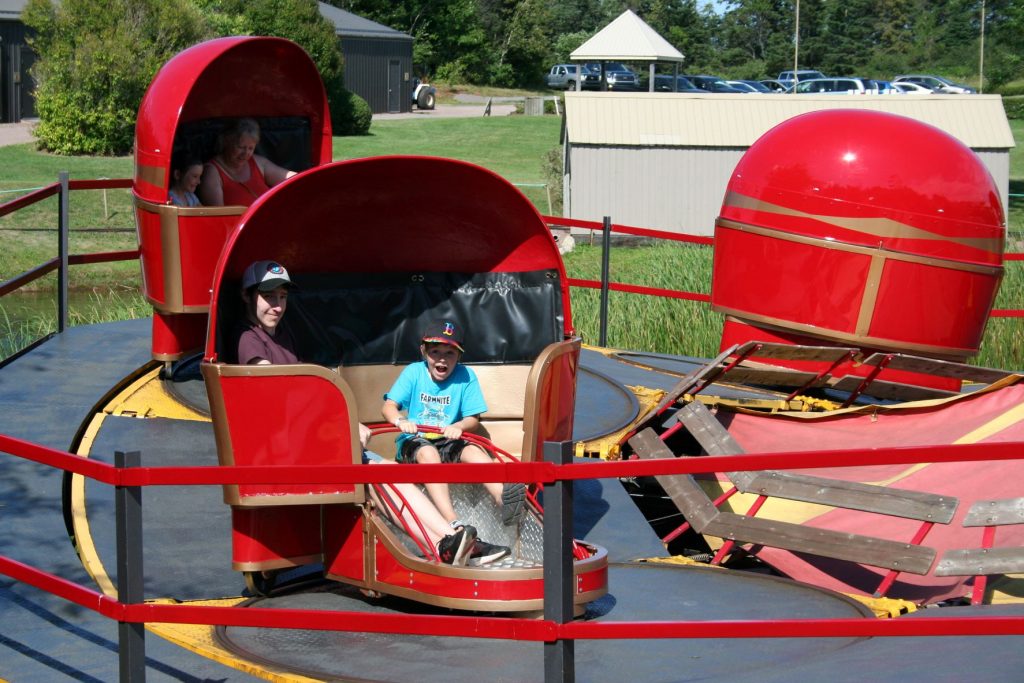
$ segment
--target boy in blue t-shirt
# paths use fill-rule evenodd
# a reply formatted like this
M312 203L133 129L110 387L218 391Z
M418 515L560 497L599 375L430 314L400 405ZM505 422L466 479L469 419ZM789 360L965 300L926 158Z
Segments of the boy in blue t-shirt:
M463 352L463 335L460 325L450 320L441 320L430 323L425 329L419 349L424 360L407 366L385 396L382 412L385 419L403 432L396 439L398 461L425 463L492 463L492 458L485 450L462 439L462 433L476 430L480 423L478 416L488 410L476 376L472 369L458 363ZM484 485L502 509L502 522L507 525L519 524L525 512L525 485L521 483L489 483ZM451 502L448 483L427 483L425 487L442 516L456 529L464 525L458 519ZM418 425L437 427L443 431L439 434L419 432ZM405 408L408 418L400 413Z

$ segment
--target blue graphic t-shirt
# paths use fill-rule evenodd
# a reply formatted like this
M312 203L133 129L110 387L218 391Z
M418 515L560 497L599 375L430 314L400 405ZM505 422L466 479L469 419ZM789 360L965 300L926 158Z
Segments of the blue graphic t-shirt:
M469 416L475 416L486 412L487 407L475 373L469 367L459 364L445 381L438 383L431 378L425 362L421 361L407 366L384 397L393 401L401 408L407 409L408 419L417 424L443 428ZM413 435L402 433L396 439L399 458L403 442ZM428 438L440 438L439 434L423 434Z

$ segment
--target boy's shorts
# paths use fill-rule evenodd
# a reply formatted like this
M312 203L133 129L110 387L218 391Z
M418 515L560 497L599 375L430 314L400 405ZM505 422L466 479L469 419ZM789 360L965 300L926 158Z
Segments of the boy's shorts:
M441 462L447 464L460 462L463 449L467 446L468 442L462 439L451 439L443 437L439 439L429 439L416 435L403 442L401 449L401 458L402 462L416 463L415 454L421 447L431 446L437 449L441 457Z

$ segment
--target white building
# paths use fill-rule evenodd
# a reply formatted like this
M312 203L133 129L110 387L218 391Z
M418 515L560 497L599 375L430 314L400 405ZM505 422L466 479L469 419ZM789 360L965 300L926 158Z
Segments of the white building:
M999 95L946 95L924 96L870 95L830 95L708 94L572 92L566 94L564 152L564 215L569 218L599 221L607 215L617 224L654 228L685 234L711 235L732 170L745 150L762 134L780 122L799 114L828 108L853 108L885 111L921 120L952 134L976 152L989 170L999 188L1004 208L1007 204L1009 187L1009 151L1015 144ZM900 140L877 140L898 154Z

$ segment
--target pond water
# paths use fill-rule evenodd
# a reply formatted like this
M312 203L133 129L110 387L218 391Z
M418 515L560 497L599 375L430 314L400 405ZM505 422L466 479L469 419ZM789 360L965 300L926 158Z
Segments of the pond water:
M5 319L24 321L40 318L45 319L56 320L57 310L57 291L17 291L0 298L0 326ZM98 309L108 305L123 307L131 295L112 289L90 289L70 290L68 297L69 310L81 313Z
M17 291L0 298L0 360L57 329L57 292L53 291ZM148 316L151 310L137 293L111 289L81 289L69 291L68 302L71 325L77 324Z

